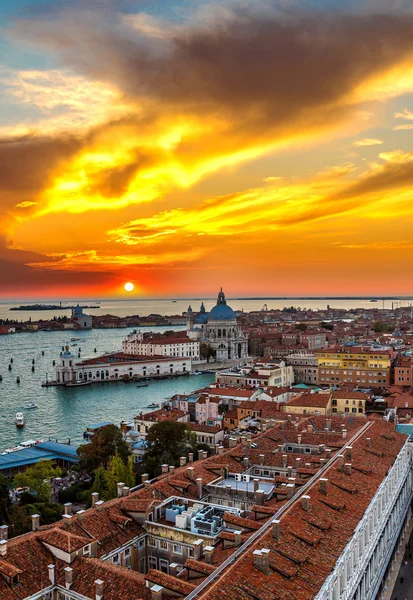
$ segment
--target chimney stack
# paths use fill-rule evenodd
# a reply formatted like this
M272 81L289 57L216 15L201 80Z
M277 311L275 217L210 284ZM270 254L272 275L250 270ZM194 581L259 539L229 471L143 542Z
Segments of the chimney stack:
M130 492L130 488L127 486L126 485L123 489L123 496L128 496Z
M148 480L144 482L144 485L145 489L148 489L146 490L150 489L151 485L151 482Z
M169 563L169 574L172 576L177 576L178 572L178 567L179 567L178 563L173 562L175 563Z
M92 508L95 508L96 506L96 502L100 501L99 500L99 494L98 492L95 492L91 493Z
M141 475L141 482L144 483L149 480L149 474L145 473Z
M189 453L188 456L188 461L189 463L193 463L194 461L194 455L193 453Z
M326 421L326 426L329 432L331 431L331 426L332 422L331 418L328 418Z
M161 586L156 584L150 588L151 598L151 600L162 600L164 588Z
M205 546L204 549L205 562L208 564L212 564L213 563L213 559L214 547L212 546Z
M72 582L73 573L73 569L70 567L66 567L65 569L64 567L65 577L65 587L68 589L70 589Z
M189 479L193 481L194 479L194 467L188 467L186 471Z
M366 445L369 447L371 447L371 439L372 438L368 437L366 439Z
M297 439L297 443L300 444L301 444L302 439L302 435L300 434L298 434Z
M302 498L302 507L307 513L310 509L310 500L311 500L310 496L306 495L303 495Z
M4 524L5 525L0 526L0 540L8 540L8 526Z
M48 570L49 580L51 585L55 585L55 565L53 564L49 564L48 566Z
M236 446L237 442L236 438L234 437L230 437L229 440L229 448L234 448Z
M338 458L338 470L342 472L344 467L344 455L339 455Z
M102 580L98 579L94 581L95 587L95 600L101 600L103 599L104 589L104 583Z
M245 470L247 470L249 467L249 459L248 457L244 457L243 460L243 465Z
M274 519L272 522L272 537L276 540L278 541L280 539L281 531L280 520Z
M297 470L301 468L301 457L300 459L299 457L295 459L295 469Z
M352 460L352 446L348 446L345 451L345 455L348 460Z
M161 468L162 470L162 474L164 474L168 473L169 467L169 465L167 464L162 464Z
M347 431L344 427L344 429L342 429L342 436L344 440L347 436Z
M330 448L327 448L325 449L326 457L329 461L330 460L332 455L332 452Z
M322 493L326 495L328 495L328 479L326 478L320 478L319 483L319 491Z
M344 473L351 476L351 472L352 468L351 463L345 463L344 468Z
M100 512L103 510L104 501L100 500L96 502L95 505L96 510Z
M293 497L295 489L295 484L291 483L289 483L286 485L287 491L287 498L289 499Z
M40 521L40 516L37 514L33 514L32 516L31 514L32 524L32 531L36 531L39 529Z
M196 479L197 491L197 498L200 499L203 497L203 488L202 484L203 482L202 478L198 478Z
M123 496L123 489L125 485L123 482L118 482L117 485L117 497L119 498Z
M72 514L72 503L68 502L64 504L64 514L67 515L71 516Z
M173 475L175 470L175 466L171 465L169 465L169 472L172 476Z
M185 456L181 456L183 457L180 457L180 467L182 467L186 465L187 460Z
M233 531L234 537L234 545L235 547L239 547L241 544L241 539L242 531L240 530L236 530L238 531Z
M8 541L3 539L4 540L0 540L0 557L4 558L7 554L7 547Z
M264 454L260 454L259 457L259 463L260 465L264 465L265 460L265 456Z
M288 456L286 455L282 455L282 466L283 468L287 468L288 460Z
M254 478L253 480L254 488L254 492L257 492L259 488L259 480L258 478Z

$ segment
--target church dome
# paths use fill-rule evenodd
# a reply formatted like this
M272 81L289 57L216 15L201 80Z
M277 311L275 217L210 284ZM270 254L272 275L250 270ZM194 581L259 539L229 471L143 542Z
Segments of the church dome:
M209 322L214 321L235 321L236 317L234 311L227 305L225 295L221 289L220 293L218 295L217 303L215 307L209 312L208 319Z

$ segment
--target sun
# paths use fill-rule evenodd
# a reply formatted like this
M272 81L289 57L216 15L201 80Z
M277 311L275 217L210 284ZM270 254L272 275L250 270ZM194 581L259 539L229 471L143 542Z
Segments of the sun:
M134 285L132 282L126 282L124 286L125 291L130 292L132 292L133 291L135 286Z

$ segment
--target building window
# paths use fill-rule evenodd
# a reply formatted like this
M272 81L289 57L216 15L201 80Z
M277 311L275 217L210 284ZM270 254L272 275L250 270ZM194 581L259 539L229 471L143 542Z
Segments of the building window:
M165 540L161 540L160 539L159 544L160 549L167 550L168 548L168 544Z
M173 552L177 554L183 554L183 548L181 544L174 544L173 547Z
M114 555L113 554L112 560L113 564L119 564L119 555L118 553Z
M150 545L148 546L155 547L157 546L156 541L156 539L152 537L149 537L148 543Z

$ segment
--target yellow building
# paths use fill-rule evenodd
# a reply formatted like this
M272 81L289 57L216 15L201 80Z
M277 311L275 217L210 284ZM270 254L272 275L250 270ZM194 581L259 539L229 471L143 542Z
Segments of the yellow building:
M389 351L372 350L368 348L357 347L333 347L335 348L317 350L315 354L317 359L317 383L320 385L339 385L346 382L368 386L383 387L390 384L390 375L391 361Z
M369 399L369 395L365 393L345 390L335 390L331 396L331 406L332 414L345 415L349 415L351 414L360 416L365 414L366 401Z
M285 404L284 411L289 414L311 415L311 414L315 415L326 416L331 414L331 395L328 393L304 393L294 397Z

